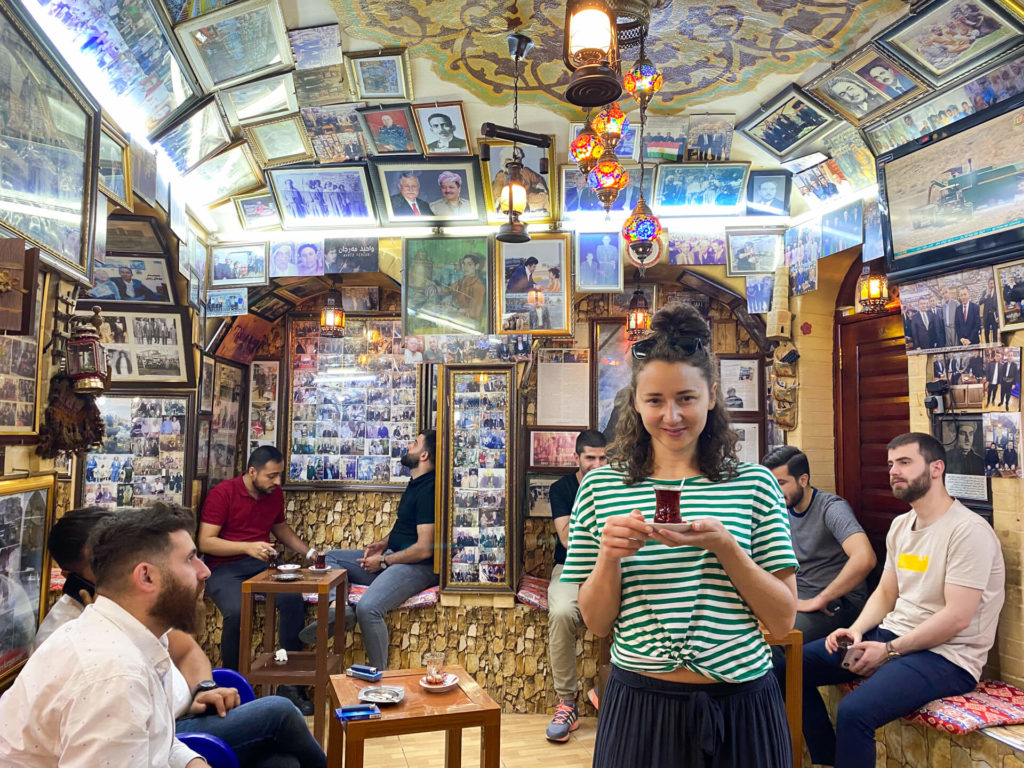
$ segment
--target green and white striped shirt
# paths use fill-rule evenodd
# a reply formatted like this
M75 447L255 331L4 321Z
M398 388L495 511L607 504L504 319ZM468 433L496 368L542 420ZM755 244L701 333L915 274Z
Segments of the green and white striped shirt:
M621 560L622 581L620 607L614 628L612 662L630 671L663 673L682 668L719 681L742 682L761 677L771 669L770 652L753 613L741 597L715 555L697 547L669 547L651 540L635 554ZM638 510L653 523L656 487L682 487L680 510L684 520L712 517L720 520L758 566L770 572L798 567L791 542L788 516L784 498L772 473L763 466L743 463L734 478L715 483L702 476L672 482L650 478L631 486L624 484L624 474L607 466L587 473L578 491L571 520L568 555L561 578L564 582L583 583L596 565L603 526L608 518Z

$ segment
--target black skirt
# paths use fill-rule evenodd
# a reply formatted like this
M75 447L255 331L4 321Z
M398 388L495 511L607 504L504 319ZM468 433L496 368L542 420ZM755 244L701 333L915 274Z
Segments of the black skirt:
M593 768L792 768L792 746L783 702L775 676L771 673L747 683L691 684L675 683L638 674L613 666L606 689L602 694Z

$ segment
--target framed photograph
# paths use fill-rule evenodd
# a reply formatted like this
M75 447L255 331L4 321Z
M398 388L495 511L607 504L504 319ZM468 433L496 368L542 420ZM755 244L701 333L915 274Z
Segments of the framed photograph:
M826 73L806 86L807 90L855 126L871 120L922 94L928 87L913 74L911 70L896 63L869 44L845 59Z
M138 304L152 303L169 305L176 303L167 258L162 256L136 256L108 254L95 261L93 275L94 285L82 293L79 303L87 299L115 304L123 303Z
M726 250L724 226L717 231L701 232L670 231L667 236L668 244L668 252L667 263L671 265L726 265Z
M247 306L248 291L244 288L236 288L234 289L209 290L207 294L206 305L207 316L213 318L246 315L248 311Z
M98 106L86 95L88 91L40 46L30 24L6 4L0 11L0 33L10 65L0 70L0 91L14 95L0 130L0 166L6 169L4 182L0 190L0 224L40 249L40 260L78 282L88 284L91 271L93 210L95 206L95 175L100 118Z
M427 334L486 334L490 331L491 262L491 237L483 235L468 237L437 236L424 238L403 238L402 322L404 334L408 336Z
M279 440L278 434L279 410L279 391L281 363L277 361L254 361L250 367L250 398L247 441L249 452L260 446L269 445L277 447Z
M784 228L773 230L762 229L758 230L732 229L726 228L726 235L728 259L727 264L727 273L730 277L757 274L773 274L778 267L785 265L785 258L783 238Z
M306 28L289 30L288 34L295 63L296 69L307 69L341 64L343 60L342 56L340 30L338 24L332 24Z
M522 177L527 191L527 205L520 217L521 222L550 222L556 217L558 196L555 174L547 175L540 173L542 159L547 158L547 168L552 169L557 167L555 163L555 140L553 136L550 147L546 149L525 145L517 145L524 152ZM505 162L512 157L513 143L496 139L479 139L478 146L490 145L490 160L480 160L488 213L487 223L501 223L509 218L501 213L498 206L501 190L506 184Z
M0 553L0 569L4 574L4 599L0 604L0 623L5 629L0 636L0 687L12 681L29 656L33 638L48 608L49 579L52 563L45 547L46 538L53 524L56 492L56 474L10 480L0 480L0 519L5 527Z
M609 294L609 313L613 315L620 315L624 316L628 313L629 305L637 289L642 292L650 307L658 306L657 301L660 297L659 286L652 283L643 283L630 286L621 292Z
M376 155L403 154L423 154L419 136L415 127L411 107L407 104L386 105L360 107L356 111L366 144L372 153Z
M439 437L445 447L439 452L445 459L438 468L443 539L441 578L442 589L488 592L513 592L517 581L520 557L518 479L510 469L509 458L516 447L511 426L516 423L515 366L510 364L472 365L443 365L439 377L439 398L449 405L440 411Z
M297 228L376 227L376 221L365 165L269 169L266 173L278 204L284 229Z
M449 222L479 222L483 219L484 203L478 164L472 159L458 159L426 158L419 160L391 158L374 162L374 189L381 218L389 224L427 225Z
M320 337L319 314L291 314L287 320L287 369L285 376L288 407L286 438L286 458L290 485L324 483L392 490L409 482L409 469L401 464L401 457L418 431L419 371L409 352L413 347L402 335L399 318L351 314L341 337ZM340 362L358 372L353 379L329 374Z
M729 160L734 129L734 115L728 114L690 115L687 134L686 161L713 162L725 162Z
M854 201L836 210L823 214L821 219L822 235L822 254L823 258L859 245L863 242L863 207L861 199Z
M188 174L187 178L191 183L190 190L201 190L200 198L193 201L196 206L208 206L227 201L231 196L254 190L264 185L260 167L256 163L247 144L240 142L201 164Z
M992 312L992 291L1005 292L1005 287L995 288L992 267L981 267L924 279L906 282L900 285L900 298L908 355L940 351L965 351L999 339L990 326L1000 318L988 317L988 330L983 327L981 307L984 299L987 316ZM975 367L977 377L982 377L982 360L979 353Z
M119 215L110 215L107 221L107 236L106 249L108 253L143 254L159 254L166 255L168 251L166 244L158 232L156 220L150 217Z
M789 215L792 178L789 172L781 170L771 171L751 171L748 175L746 189L747 215Z
M639 122L628 121L615 148L615 153L620 162L625 160L638 161L640 151L638 131ZM576 139L587 123L574 121L569 123L569 135L567 140L570 145Z
M269 292L253 300L248 307L248 312L271 322L275 322L290 311L296 306L293 303L270 292Z
M527 473L554 473L562 469L566 475L578 469L575 452L575 443L580 430L554 430L530 427L526 427Z
M1024 328L1024 259L995 266L994 291L998 299L998 324L1002 331L1016 330ZM988 305L993 288L988 287L982 300Z
M620 318L608 318L590 320L591 412L591 426L603 432L610 443L614 438L616 427L623 408L629 407L627 397L632 368L629 352L630 342L627 337L625 320Z
M576 251L574 255L574 263L575 287L577 292L621 292L623 288L623 271L619 248L620 232L616 230L603 232L576 232Z
M211 97L202 105L154 140L155 144L163 149L169 159L180 174L185 174L207 159L226 147L231 143L231 135L218 108L215 100Z
M466 122L462 101L417 105L412 107L425 155L472 155L472 146L466 126Z
M244 365L252 363L264 340L270 335L272 326L269 322L258 317L248 314L238 318L232 325L217 348L215 354L219 358L228 359Z
M525 503L527 516L532 517L548 518L552 517L552 511L550 503L550 487L562 477L559 475L526 475Z
M246 0L203 15L199 18L185 22L175 27L175 31L198 79L205 90L211 91L291 68L293 63L287 32L279 4L273 0Z
M998 3L987 0L972 0L967 5L953 0L940 0L929 5L885 32L879 38L879 44L894 55L910 64L933 86L941 86L965 74L978 65L1019 44L1024 34L1024 28L1019 18Z
M749 162L730 163L662 164L657 167L657 172L652 207L659 214L669 216L711 215L736 215L745 213L745 191Z
M645 134L641 150L644 154L646 160L658 162L680 162L684 160L687 140L687 121L681 117L677 116L658 115L650 114L647 118Z
M300 108L329 105L335 103L342 98L347 98L349 93L340 91L347 78L345 65L340 64L293 71L293 76L296 98Z
M317 277L323 275L324 267L323 241L311 238L297 241L274 242L270 244L270 274L271 278ZM282 285L298 282L293 280L281 280Z
M232 127L285 116L298 110L298 106L292 72L268 77L219 91L217 95L228 121Z
M264 168L308 161L314 159L314 152L302 121L297 114L264 122L252 124L243 128L243 133L253 150L257 160Z
M823 144L843 174L850 182L854 190L877 187L877 176L875 170L875 158L865 141L860 130L849 125L844 125L824 138Z
M190 453L192 442L196 437L191 431L194 402L192 394L172 394L158 396L154 393L135 391L116 395L106 394L103 412L106 428L102 444L88 452L84 462L79 462L81 503L87 506L101 506L112 510L121 506L144 507L160 502L187 506L191 503Z
M376 272L380 270L380 257L379 238L375 237L351 238L325 238L324 245L324 274L354 274L370 272Z
M302 118L317 158L322 163L339 163L365 160L366 152L357 110L363 103L348 103L306 107L301 110Z
M985 475L991 477L1022 478L1022 470L1019 453L1021 446L1021 415L1018 404L1018 410L1001 413L985 413L982 420L985 446Z
M536 335L564 335L572 333L572 320L571 233L544 233L533 235L530 242L521 244L497 243L496 307L498 332L502 334L530 333Z
M351 89L357 98L364 100L412 100L413 94L408 54L405 49L379 50L346 53L345 58L349 68Z
M795 174L797 187L809 208L819 208L833 205L833 201L851 190L851 185L834 158L830 158L825 161Z
M762 409L762 396L760 383L763 378L762 368L763 364L761 355L718 354L718 359L721 389L726 408L730 411L759 413Z
M236 208L242 229L254 231L279 228L281 224L281 217L274 197L267 189L246 195L240 195L231 198Z
M574 164L561 166L561 187L563 194L560 218L564 221L585 222L586 228L597 230L606 229L605 215L615 222L623 222L630 215L638 200L641 189L640 169L638 165L623 164L623 168L630 176L626 187L620 191L607 214L596 194L589 186L586 179ZM650 203L653 199L655 173L653 168L649 168L643 182L643 197Z
M36 280L32 294L34 301L30 309L31 325L28 334L17 336L5 334L0 335L0 435L32 436L38 434L40 389L41 353L43 334L44 299L48 294L49 278Z
M983 413L938 417L936 435L946 449L946 474L985 477L985 459L986 449L983 425Z
M375 286L341 286L342 305L345 312L374 312L380 310L379 287Z
M104 121L100 135L97 178L100 191L120 206L131 210L133 206L133 196L131 182L131 166L129 150L130 141Z
M240 469L241 459L238 454L238 431L243 424L244 414L245 367L219 359L215 363L214 384L214 398L211 425L209 483L211 488L219 482L235 477Z
M32 325L37 314L34 310L37 297L36 284L39 276L38 265L38 249L32 248L26 249L23 238L0 238L0 275L10 289L5 292L0 292L0 333L15 335L34 335L39 330Z
M301 304L304 300L321 293L323 293L330 287L331 283L323 278L311 278L307 279L299 279L277 289L275 293L296 305Z
M737 421L732 422L732 428L737 434L739 438L737 445L737 457L742 462L753 464L758 464L765 454L764 439L765 432L761 423L757 421Z
M211 269L209 273L209 288L231 288L243 286L262 286L268 284L267 243L232 243L223 245L213 246L210 250Z
M214 374L215 358L203 354L201 364L202 370L200 382L199 413L211 413L213 406Z
M215 324L213 332L209 331L209 325L206 326L206 332L204 336L205 342L203 349L205 352L212 355L218 347L230 328L232 323L232 319L222 319L219 324Z
M112 383L116 388L122 385L157 384L190 384L194 383L193 358L189 345L190 321L187 307L173 307L156 312L150 310L145 314L114 309L103 312L100 339L107 351Z
M211 416L198 416L197 421L196 477L206 477L209 472Z
M790 157L800 148L819 136L836 123L836 118L828 111L796 86L791 84L775 96L764 106L744 120L737 127L741 132L774 157L781 160Z
M821 219L812 219L794 227L790 227L782 238L786 253L786 262L789 266L789 286L795 297L818 290L818 261L821 257Z
M774 287L774 275L759 275L745 277L747 301L747 311L751 314L764 314L769 311Z

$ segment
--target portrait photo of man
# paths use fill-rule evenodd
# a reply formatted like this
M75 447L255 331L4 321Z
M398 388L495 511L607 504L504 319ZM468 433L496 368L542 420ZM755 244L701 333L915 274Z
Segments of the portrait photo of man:
M467 197L463 196L463 178L460 174L453 171L444 171L437 175L437 183L440 193L440 198L430 203L430 210L434 215L446 218L475 218L477 214L474 204Z
M432 216L430 202L420 197L420 181L418 175L411 171L401 173L398 179L396 192L390 196L391 208L395 216Z
M427 154L468 154L470 150L469 143L466 138L465 122L460 103L451 104L425 105L414 109Z
M788 198L789 184L789 177L781 173L760 175L755 172L751 174L747 187L747 207L750 215L787 215L789 210Z

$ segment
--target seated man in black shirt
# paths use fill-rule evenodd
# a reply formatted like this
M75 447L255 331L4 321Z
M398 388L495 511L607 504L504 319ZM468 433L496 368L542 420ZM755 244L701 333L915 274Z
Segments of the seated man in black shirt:
M335 568L346 568L350 584L369 585L354 611L346 605L346 621L351 624L358 620L370 665L380 670L387 670L389 637L384 615L417 593L438 583L438 577L433 568L435 505L435 462L436 432L428 429L418 435L401 458L402 464L410 469L410 481L400 500L395 523L389 534L382 539L372 543L364 550L332 550L326 553L326 563ZM316 627L315 621L300 632L300 639L307 643L315 641ZM336 608L332 606L330 616L333 623Z
M605 436L597 430L585 430L578 435L575 448L578 469L576 473L565 475L549 487L549 498L556 535L554 565L548 591L549 657L555 691L560 701L552 721L547 728L546 737L552 741L562 743L569 741L571 732L579 727L576 700L578 681L576 650L576 633L583 623L578 606L578 585L559 581L566 558L571 510L582 479L586 473L607 463Z

